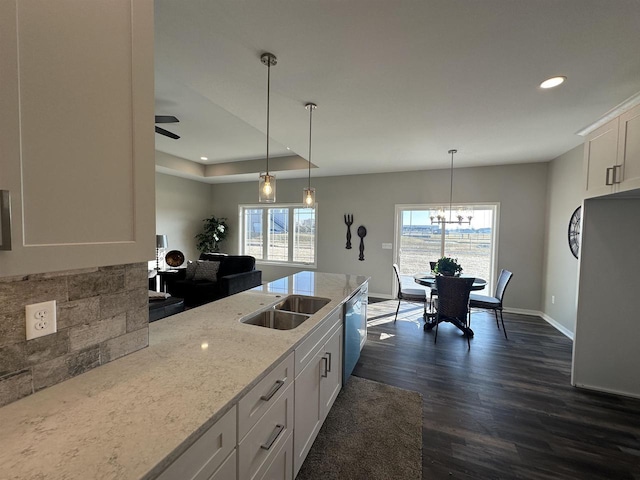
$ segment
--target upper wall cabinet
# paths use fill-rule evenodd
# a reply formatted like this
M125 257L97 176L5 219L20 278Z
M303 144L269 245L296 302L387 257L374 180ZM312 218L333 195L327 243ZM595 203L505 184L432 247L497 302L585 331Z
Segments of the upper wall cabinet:
M0 277L146 261L154 257L155 211L154 164L153 0L98 0L87 2L72 0L16 0L0 2L0 115L0 130L3 136L0 155L0 189L9 191L11 198L11 251L0 251Z
M640 105L632 109L595 130L588 135L585 141L584 156L585 186L585 197L587 198L640 188Z

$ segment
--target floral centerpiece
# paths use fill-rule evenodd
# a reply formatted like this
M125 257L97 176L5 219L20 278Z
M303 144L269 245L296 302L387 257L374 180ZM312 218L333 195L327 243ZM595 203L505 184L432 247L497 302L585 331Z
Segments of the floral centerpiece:
M203 220L204 224L204 231L195 236L198 241L197 248L201 253L212 252L219 252L219 243L225 239L228 233L228 226L226 222L227 218L216 218L214 215L208 218Z
M434 273L439 275L452 276L459 276L463 269L456 259L449 257L442 257L437 261L435 266L433 269Z

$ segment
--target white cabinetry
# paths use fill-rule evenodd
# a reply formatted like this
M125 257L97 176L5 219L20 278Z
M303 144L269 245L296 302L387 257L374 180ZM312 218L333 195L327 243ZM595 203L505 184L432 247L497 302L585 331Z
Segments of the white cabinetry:
M324 421L342 386L342 376L343 326L341 315L342 311L338 310L326 320L325 324L308 338L296 351L296 366L301 368L296 370L295 388L294 477L300 469Z
M212 426L159 476L157 480L203 480L234 479L236 475L235 449L236 445L236 408L235 406Z
M153 65L153 0L97 0L89 2L70 0L0 1L0 86L0 129L2 136L0 163L0 190L9 190L11 197L11 251L0 251L1 277L146 261L154 257L155 214L154 137L152 119L154 112Z
M632 109L607 123L590 133L585 140L584 157L585 187L585 197L589 198L640 188L640 105Z
M625 191L640 188L640 105L619 116L619 131L618 154L621 166L621 173L619 191Z
M294 419L294 391L293 386L294 354L292 353L275 368L238 402L238 422L239 436L238 455L239 463L238 480L259 480L265 478L281 480L291 479L292 467L292 438ZM278 471L282 475L274 475Z

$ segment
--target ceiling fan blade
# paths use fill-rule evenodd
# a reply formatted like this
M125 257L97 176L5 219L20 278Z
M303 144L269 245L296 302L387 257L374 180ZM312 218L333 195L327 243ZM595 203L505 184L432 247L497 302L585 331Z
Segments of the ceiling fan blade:
M162 135L166 136L173 139L178 139L181 137L171 132L161 128L157 126L155 126L155 132Z
M155 118L155 123L179 123L179 121L176 116L164 115L156 115Z

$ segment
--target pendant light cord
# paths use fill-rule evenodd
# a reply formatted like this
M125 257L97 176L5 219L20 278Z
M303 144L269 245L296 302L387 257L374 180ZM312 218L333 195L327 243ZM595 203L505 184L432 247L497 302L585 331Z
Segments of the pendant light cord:
M266 134L267 138L266 141L266 174L269 175L269 128L270 106L270 76L271 60L269 59L267 64L268 70L267 95L267 111Z
M449 220L451 223L452 213L452 201L453 181L453 158L455 151L456 150L450 150L449 153L451 153L451 157L450 178L450 203L449 216Z
M310 182L311 160L311 153L312 131L312 112L315 106L311 105L309 107L310 116L309 127L309 145L308 166L308 189L310 189Z

